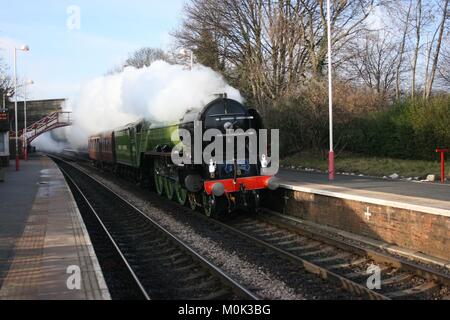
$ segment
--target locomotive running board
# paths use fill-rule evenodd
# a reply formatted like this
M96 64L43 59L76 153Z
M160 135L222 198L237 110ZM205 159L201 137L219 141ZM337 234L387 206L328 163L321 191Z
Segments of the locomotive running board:
M149 151L151 152L146 152L143 154L153 156L166 157L170 157L173 155L169 152L163 152Z

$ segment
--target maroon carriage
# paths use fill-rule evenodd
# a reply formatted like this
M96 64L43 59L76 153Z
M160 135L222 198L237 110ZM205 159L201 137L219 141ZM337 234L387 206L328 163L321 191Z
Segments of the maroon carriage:
M115 146L114 131L108 131L98 135L90 136L88 146L90 160L92 160L96 166L104 167L114 165L116 159L115 152Z

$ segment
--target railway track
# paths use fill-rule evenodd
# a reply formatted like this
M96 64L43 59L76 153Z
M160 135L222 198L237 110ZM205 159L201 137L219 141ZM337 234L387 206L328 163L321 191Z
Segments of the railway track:
M198 213L194 215L219 232L218 226L224 232L232 233L236 236L245 239L256 247L262 247L301 266L309 272L317 275L323 279L332 281L339 287L347 291L353 296L365 299L449 299L450 276L422 265L394 256L387 254L328 236L316 230L305 228L297 221L291 217L284 216L267 210L263 210L264 214L258 215L236 217L222 221L212 220ZM372 271L380 271L381 289L367 287L367 281L370 276L369 267L376 267ZM183 207L183 210L191 210Z
M120 257L134 283L134 298L138 290L142 299L202 299L206 300L221 299L237 299L258 300L258 297L229 276L219 268L211 263L183 242L122 197L94 178L79 170L64 160L53 157L77 195L78 201L84 202L83 206L89 208L90 214L95 216L99 226L107 236L110 242Z
M342 288L365 298L376 299L449 299L450 277L429 268L412 263L401 258L388 255L329 237L320 233L305 229L298 226L293 219L263 209L263 214L256 216L250 216L233 219L228 222L216 222L226 229L250 240L262 247L275 251L281 255L304 266L307 270L325 279L331 280L341 284ZM378 288L369 286L367 279L373 274L375 270L380 272L380 283ZM371 281L372 285L377 284Z

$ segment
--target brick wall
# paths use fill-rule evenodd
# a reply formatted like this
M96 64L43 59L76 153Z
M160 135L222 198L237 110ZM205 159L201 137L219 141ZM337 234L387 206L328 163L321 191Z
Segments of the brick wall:
M279 212L323 225L334 227L343 230L417 251L439 258L450 260L450 217L372 204L303 192L281 189L264 197L264 206Z

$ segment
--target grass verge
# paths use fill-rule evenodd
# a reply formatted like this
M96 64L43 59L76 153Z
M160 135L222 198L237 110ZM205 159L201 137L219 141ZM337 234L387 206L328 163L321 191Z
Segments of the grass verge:
M372 157L366 157L353 154L345 153L340 155L335 159L336 172L354 173L380 177L389 176L395 173L403 177L414 177L425 178L428 174L440 175L440 162L436 161L412 160L394 159L390 158ZM297 169L314 169L322 171L327 171L328 167L328 160L323 158L323 154L312 152L302 152L302 153L287 157L281 160L281 165L285 167L293 167ZM450 169L450 160L446 167ZM450 172L446 169L449 176Z

